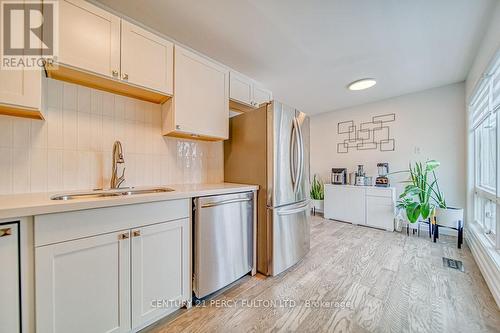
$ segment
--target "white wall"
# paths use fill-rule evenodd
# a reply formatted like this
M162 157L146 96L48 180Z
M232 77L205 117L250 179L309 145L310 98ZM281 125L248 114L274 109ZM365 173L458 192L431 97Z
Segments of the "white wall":
M438 172L441 187L449 204L454 205L464 206L465 202L465 124L464 83L460 83L406 95L377 102L322 114L311 117L311 172L320 174L327 181L332 167L348 167L349 172L354 171L358 164L363 164L368 174L375 177L377 173L376 164L380 162L389 162L390 172L407 169L409 161L424 161L428 159L435 159L442 162ZM395 152L381 152L377 150L353 151L343 154L336 153L336 144L345 137L337 134L337 122L354 120L355 124L371 120L371 116L396 113L396 122L389 123L391 135L396 141ZM400 190L402 184L397 184Z
M108 187L111 174L111 150L115 140L119 140L123 143L127 184L132 186L189 183L221 182L223 178L223 143L211 143L163 137L161 133L161 111L158 105L58 81L47 79L47 119L43 121L4 116L0 116L0 194L86 189Z
M475 87L478 81L483 74L496 51L500 49L500 1L498 1L495 9L491 14L491 21L477 50L477 53L466 80L466 96L469 98Z

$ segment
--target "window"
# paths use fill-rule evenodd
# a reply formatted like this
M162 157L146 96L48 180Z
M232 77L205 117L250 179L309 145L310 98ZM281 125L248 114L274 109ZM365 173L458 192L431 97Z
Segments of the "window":
M496 148L497 146L496 115L491 115L482 121L482 123L475 130L475 141L476 147L478 167L476 175L477 186L493 194L496 194Z
M474 197L474 218L475 222L479 225L488 239L494 243L496 239L496 214L497 206L494 200L487 199L479 194L476 193Z
M500 121L500 51L489 71L480 82L472 98L469 108L471 130L474 140L474 148L471 157L474 161L474 197L473 204L474 220L486 236L500 250L500 240L496 237L500 228L500 224L497 220L497 211L500 207L500 190L497 185L499 179L500 169L499 165L500 157L498 153L500 149L498 145L500 134L497 130L497 125Z

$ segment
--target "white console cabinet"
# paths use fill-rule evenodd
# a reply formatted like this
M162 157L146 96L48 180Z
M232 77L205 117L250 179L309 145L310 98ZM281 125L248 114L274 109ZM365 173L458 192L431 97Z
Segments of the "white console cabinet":
M396 195L395 188L390 187L388 188L367 186L339 185L325 184L325 203L324 214L325 218L384 229L388 231L393 231L394 227L395 197Z

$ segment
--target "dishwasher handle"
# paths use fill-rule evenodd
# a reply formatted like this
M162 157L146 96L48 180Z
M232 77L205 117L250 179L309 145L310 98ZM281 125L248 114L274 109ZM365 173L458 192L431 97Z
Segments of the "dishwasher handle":
M201 208L208 208L223 205L232 203L245 202L251 201L254 199L250 198L237 198L235 199L230 199L221 201L211 202L201 205Z

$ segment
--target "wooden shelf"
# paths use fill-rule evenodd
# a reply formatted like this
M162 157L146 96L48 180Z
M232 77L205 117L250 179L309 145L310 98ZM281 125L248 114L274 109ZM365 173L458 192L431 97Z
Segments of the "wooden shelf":
M138 99L158 104L162 104L172 97L164 94L128 83L77 69L65 65L57 64L55 65L46 65L45 70L47 77L80 85L113 93Z
M28 108L22 108L22 107L5 104L0 104L0 114L3 115L20 117L34 119L44 120L43 114L40 110Z
M261 106L257 107L251 106L235 101L230 99L229 102L229 109L234 111L235 112L239 112L241 113L253 111L259 108Z
M162 134L165 136L174 137L178 138L195 140L208 141L216 142L217 141L223 141L227 139L223 138L215 137L210 136L193 134L179 131L173 131L168 133Z

